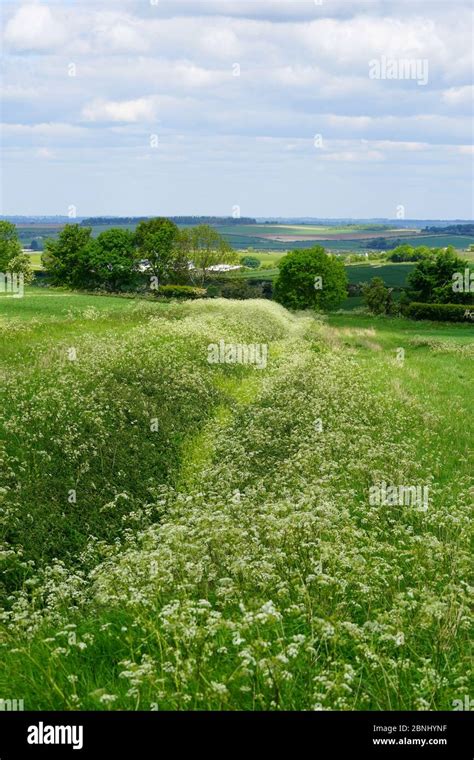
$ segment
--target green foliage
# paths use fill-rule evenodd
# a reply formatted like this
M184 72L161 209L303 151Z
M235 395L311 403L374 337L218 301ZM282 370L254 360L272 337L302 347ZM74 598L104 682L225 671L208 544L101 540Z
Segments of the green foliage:
M383 280L379 277L373 277L370 284L366 284L363 288L363 298L364 302L373 314L390 314L393 308L393 301L390 289L386 287Z
M467 265L465 260L458 257L454 248L449 247L445 250L433 249L430 254L421 260L410 274L408 278L411 299L418 302L435 303L473 303L473 294L469 290L456 292L453 287L453 276L459 273L464 273Z
M221 288L221 294L223 298L230 299L243 300L261 298L262 296L262 287L250 285L248 281L244 280L228 280Z
M91 286L91 274L89 266L89 260L92 228L88 227L83 227L78 224L64 226L56 240L50 239L46 241L45 250L42 256L43 267L49 276L53 285L66 285L79 288Z
M474 322L474 310L465 305L448 303L423 303L411 302L408 306L405 311L406 316L412 319L421 320L445 321L456 322Z
M12 270L9 267L11 260L21 255L22 250L18 238L16 226L8 221L0 221L0 272L5 273Z
M274 303L200 300L177 305L69 293L0 300L5 339L0 345L4 373L0 414L4 439L0 485L2 578L8 589L1 614L0 693L21 696L29 710L400 710L446 710L469 689L469 589L466 582L471 566L469 416L472 406L469 347L470 326L333 315L321 321L309 313L292 315ZM268 369L208 363L206 347L222 339L229 343L268 345ZM381 483L430 485L429 510L368 502L369 487ZM396 348L407 347L405 366L394 364ZM66 359L68 346L77 347L77 361ZM70 488L77 490L77 504L67 501Z
M222 235L209 225L199 225L182 233L186 240L190 258L195 268L189 272L192 279L202 284L205 279L210 267L220 264L233 264L238 262L238 256Z
M183 299L190 299L205 298L207 294L205 289L196 287L179 285L162 285L156 292L157 296L161 297Z
M139 258L149 261L152 272L158 278L160 282L164 282L168 279L174 268L176 259L176 252L179 245L180 231L176 224L165 218L155 218L138 223L135 233L135 239L138 249Z
M22 274L24 279L24 284L30 284L34 279L35 275L31 265L30 255L21 253L10 259L8 263L8 271L12 273Z
M403 244L394 249L392 252L388 254L388 260L395 262L401 262L420 261L430 256L431 252L430 248L426 246L422 246L414 247L408 244Z
M240 264L241 264L245 267L251 268L252 269L256 269L260 268L261 264L260 260L257 258L253 256L248 256L248 255L240 258Z
M114 228L102 232L96 239L90 241L86 250L87 264L93 283L99 287L104 286L112 291L116 291L128 286L136 280L137 252L135 246L134 234L126 229Z
M212 284L207 286L207 297L210 298L215 298L220 296L221 292L219 286L214 284Z
M326 254L325 249L318 245L310 249L300 250L291 252L281 259L278 265L279 269L279 275L275 285L275 299L287 307L293 309L305 309L328 310L337 308L347 296L347 277L343 263L337 258Z

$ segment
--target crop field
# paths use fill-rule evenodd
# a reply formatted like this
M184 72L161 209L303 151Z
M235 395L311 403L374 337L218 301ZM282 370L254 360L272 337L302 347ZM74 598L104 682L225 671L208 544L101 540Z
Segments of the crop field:
M392 228L382 224L356 224L341 226L329 225L251 224L234 225L215 225L216 229L235 248L241 250L252 248L262 251L285 251L291 248L306 248L317 243L334 251L360 251L371 246L371 241L380 237L395 240L401 239L411 245L426 245L430 247L443 247L452 245L459 249L464 249L474 242L474 238L463 235L444 234L441 227L439 234L426 234L412 229ZM38 224L21 224L16 225L22 245L29 246L33 239L42 238L43 244L47 238L56 238L64 225L46 223ZM112 226L107 224L93 226L93 235L96 236ZM114 226L118 226L132 230L136 227L132 224L114 222Z
M414 264L410 263L395 263L385 262L379 263L378 262L366 264L350 264L346 266L346 271L349 283L354 284L368 282L375 277L381 277L387 286L401 288L406 287L408 274L412 271ZM284 254L264 254L256 255L263 264L273 264L272 268L261 268L254 270L244 270L233 272L228 276L232 279L264 279L275 280L278 275L278 262Z
M407 277L414 268L414 264L410 263L384 263L381 264L351 265L346 266L346 271L349 283L357 284L358 283L368 282L375 277L380 277L388 287L406 287L407 283Z
M2 458L0 693L21 694L27 710L202 710L450 710L453 701L469 693L471 635L468 598L470 494L473 484L470 448L471 389L474 328L345 314L292 314L273 302L211 300L169 304L29 288L22 300L0 295ZM428 488L426 507L372 502L369 489L384 483ZM211 347L225 344L260 347L261 365L209 361Z

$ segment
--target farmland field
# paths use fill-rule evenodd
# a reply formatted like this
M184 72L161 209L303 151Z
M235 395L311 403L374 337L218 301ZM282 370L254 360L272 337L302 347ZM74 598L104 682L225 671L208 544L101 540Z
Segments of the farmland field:
M346 271L349 283L354 284L368 282L374 277L381 277L388 287L397 287L401 288L406 287L408 274L412 271L414 264L410 263L399 263L381 262L383 263L357 264L351 264L346 266ZM261 268L254 270L245 270L233 272L228 276L232 279L268 279L275 280L279 271L277 267L278 262L284 254L262 254L257 256L263 264L273 264L272 268Z
M273 302L212 300L169 304L30 288L23 299L0 296L3 449L1 555L3 567L0 692L22 695L26 709L153 709L308 710L451 709L452 702L470 692L468 577L469 567L469 491L473 485L470 438L473 327L337 314L324 317L290 313ZM369 487L382 482L429 487L428 509L370 503ZM208 363L209 346L220 342L268 346L266 366Z
M215 225L216 230L235 248L241 250L252 248L262 251L285 251L291 248L305 248L315 244L319 244L334 251L359 251L370 248L374 239L382 237L394 241L400 239L411 245L426 245L432 247L443 247L452 245L459 249L464 249L474 242L473 236L443 233L443 228L439 227L439 233L427 234L412 228L395 227L383 224L364 224L358 223L341 225L336 223L332 225L259 223L261 224L229 224ZM18 223L17 227L22 245L29 246L33 240L41 238L43 245L47 238L56 238L63 225L44 222L40 224ZM98 224L93 227L93 236L97 235L113 226L134 230L135 224L117 222L113 224Z

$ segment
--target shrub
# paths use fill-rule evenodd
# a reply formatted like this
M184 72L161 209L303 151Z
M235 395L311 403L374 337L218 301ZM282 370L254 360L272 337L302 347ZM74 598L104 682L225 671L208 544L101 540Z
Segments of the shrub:
M389 314L392 310L392 301L391 290L385 286L383 280L379 277L373 277L370 284L366 284L363 289L363 295L364 303L367 305L371 312L377 315L382 313Z
M236 280L234 281L229 281L223 285L221 292L222 298L242 300L261 298L262 296L262 287L251 285L246 280Z
M474 320L474 310L465 305L457 304L431 303L422 303L412 302L405 311L406 316L412 319L421 320L447 321L462 322L469 322Z
M163 285L156 292L158 297L185 299L197 299L206 297L206 290L202 288L180 285Z
M261 264L260 260L258 258L251 256L245 256L241 257L240 262L244 267L247 267L252 269L256 269L260 268Z
M210 298L215 298L220 296L220 290L218 286L216 285L212 284L207 287L207 297Z
M32 269L29 255L21 253L12 258L8 263L8 268L10 272L23 275L25 284L29 284L33 281L35 274Z

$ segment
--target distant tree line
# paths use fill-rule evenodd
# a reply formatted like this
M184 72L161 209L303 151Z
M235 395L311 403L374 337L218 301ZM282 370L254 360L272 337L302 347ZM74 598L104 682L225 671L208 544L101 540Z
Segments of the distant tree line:
M464 224L455 224L441 227L436 227L428 226L421 231L429 233L438 233L458 235L474 235L474 223L468 223Z
M240 217L236 218L232 217L202 216L176 216L167 218L172 222L178 225L200 225L204 224L209 225L244 225L257 224L256 219L247 217ZM144 221L148 221L153 217L93 217L81 220L81 226L91 227L109 225L136 225Z
M369 248L382 251L391 249L401 244L401 238L393 238L377 237L361 243L360 247L365 248Z

